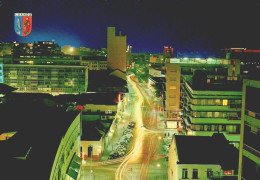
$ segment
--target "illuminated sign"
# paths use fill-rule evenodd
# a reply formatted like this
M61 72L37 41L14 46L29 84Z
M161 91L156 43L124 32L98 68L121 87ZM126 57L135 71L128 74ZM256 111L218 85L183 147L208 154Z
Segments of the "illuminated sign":
M32 13L15 13L14 16L14 29L17 35L22 36L26 36L30 34L32 29Z

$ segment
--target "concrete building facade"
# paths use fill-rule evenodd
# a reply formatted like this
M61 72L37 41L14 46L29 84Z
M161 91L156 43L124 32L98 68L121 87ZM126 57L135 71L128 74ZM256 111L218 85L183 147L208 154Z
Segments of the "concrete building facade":
M243 98L242 108L241 131L240 151L239 156L239 180L243 180L260 179L260 145L259 141L260 137L260 95L259 97L260 91L260 81L255 80L251 80L245 79L243 83Z
M180 83L181 69L179 64L174 64L166 63L166 73L167 71L165 78L166 76L166 90L165 97L166 95L165 108L165 119L167 122L166 126L168 127L166 128L177 128L180 126L181 120L180 115L179 117L180 107Z
M176 128L180 127L181 115L181 101L180 103L181 93L182 75L193 75L196 70L204 70L207 74L207 82L218 80L237 80L237 77L240 73L240 65L239 60L212 59L212 58L207 59L193 58L166 58L166 64L165 62L166 72L166 85L165 106L165 110L166 128Z
M174 180L197 179L203 180L216 179L228 179L233 180L237 179L237 162L238 152L235 147L229 144L224 137L220 134L216 134L211 137L187 136L174 135L169 151L168 172L168 180Z
M108 27L107 32L107 63L108 69L118 69L124 72L126 71L127 61L127 54L126 39L126 35L121 35L120 33L118 37L116 34L116 32L115 27Z
M240 84L236 87L236 83L232 84L228 84L229 82L222 84L222 87L218 85L211 84L207 84L208 88L198 87L191 83L191 79L187 77L183 77L182 94L182 103L183 111L183 124L186 131L187 135L206 136L211 136L213 133L220 132L224 134L228 140L238 143L240 138L240 127L242 95Z
M16 92L24 92L47 93L54 94L75 93L82 93L86 92L88 83L88 71L87 67L81 66L72 66L50 65L32 65L10 64L3 64L4 79L4 83L13 87L18 88Z
M72 122L61 141L54 160L50 176L50 180L58 180L62 179L69 180L76 180L78 176L80 169L81 161L79 155L80 157L80 147L81 125L81 114L78 114Z

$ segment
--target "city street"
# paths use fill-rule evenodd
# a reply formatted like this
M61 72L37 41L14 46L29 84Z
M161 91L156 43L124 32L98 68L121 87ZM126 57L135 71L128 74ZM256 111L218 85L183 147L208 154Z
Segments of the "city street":
M157 105L154 101L155 97L150 92L144 85L139 86L140 83L136 83L129 78L128 81L132 88L139 100L136 103L135 115L136 125L137 123L135 137L136 137L133 151L125 161L121 164L117 170L116 175L116 179L167 179L167 162L164 157L165 157L162 151L163 139L164 132L163 125L163 121L160 121L160 113L157 109Z
M162 179L160 180L167 179L167 167L168 167L163 148L162 149L163 143L164 130L163 121L159 118L163 118L158 110L158 105L155 99L156 97L147 89L145 84L140 85L128 77L129 94L125 96L124 104L125 106L125 112L122 114L128 114L128 116L121 119L119 123L123 123L135 122L136 124L133 132L134 136L130 144L131 145L130 150L126 156L117 159L107 160L103 156L102 161L96 162L87 162L87 165L82 166L80 178L85 179L111 180L114 179L120 180L127 179L133 180L142 179ZM123 130L124 126L118 126L115 134L120 134ZM117 142L117 138L113 137L112 145Z

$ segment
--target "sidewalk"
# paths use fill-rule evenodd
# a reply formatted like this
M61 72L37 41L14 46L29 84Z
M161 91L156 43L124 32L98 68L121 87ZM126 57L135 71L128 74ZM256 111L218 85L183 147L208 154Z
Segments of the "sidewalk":
M110 144L109 142L105 148L104 146L104 152L101 158L100 159L101 161L108 160L109 155L115 146L116 141L117 142L119 142L120 139L123 135L123 133L125 129L125 124L121 123L122 119L120 119L115 130L115 134L114 132L112 139L111 137Z
M124 117L122 118L123 113L126 112L130 114L128 111L128 110L130 107L128 106L132 106L132 103L128 102L127 107L126 105L125 111L120 113L122 115L118 115L120 116L117 124L116 127L115 131L112 138L111 137L110 143L107 144L105 148L104 146L104 152L101 158L100 157L100 161L108 160L109 154L112 152L113 148L117 145L115 145L120 139L123 135L123 132L127 129L128 123L129 123L131 119L131 115L127 117ZM126 122L123 122L124 121Z

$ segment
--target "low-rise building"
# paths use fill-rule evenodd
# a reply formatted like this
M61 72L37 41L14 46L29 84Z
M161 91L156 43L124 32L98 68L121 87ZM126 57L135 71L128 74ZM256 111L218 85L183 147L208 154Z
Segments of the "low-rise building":
M87 121L86 120L82 122L82 128L81 147L81 158L85 160L85 159L89 159L98 160L102 155L104 151L105 142L107 141L108 136L106 136L109 131L111 125L113 120L111 120L99 121L101 120Z
M211 137L201 136L185 136L177 135L173 136L173 139L169 150L168 171L168 179L171 180L198 179L202 180L215 179L230 179L235 180L237 179L238 159L238 150L234 146L229 144L229 143L222 134L215 134Z

